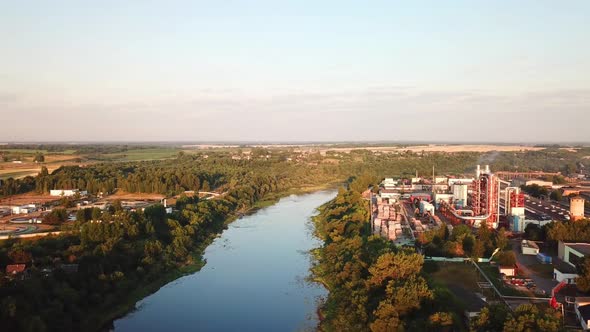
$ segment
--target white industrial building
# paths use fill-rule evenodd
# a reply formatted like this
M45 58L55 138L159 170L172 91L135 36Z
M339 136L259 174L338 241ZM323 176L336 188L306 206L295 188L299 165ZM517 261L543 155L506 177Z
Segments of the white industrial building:
M386 198L390 200L390 202L394 202L399 200L401 195L401 194L394 190L382 189L379 193L380 197L384 199Z
M451 186L455 185L456 184L463 184L468 185L474 182L474 179L472 178L451 178L449 179L448 180L448 185Z
M590 297L576 297L575 302L575 309L576 315L581 326L584 331L589 330L590 326Z
M396 181L392 178L385 178L381 184L386 190L391 190L395 189L398 183L398 181Z
M56 189L54 190L50 190L50 196L54 196L69 197L77 195L75 194L79 194L82 196L87 195L87 191L81 191L78 189Z
M535 184L541 187L552 187L553 185L554 184L550 181L538 180L529 180L525 182L525 183L526 186L530 186Z
M522 254L527 255L536 255L539 253L539 249L538 245L534 242L526 240L522 240L521 245L521 250Z
M37 206L34 204L29 204L25 205L17 206L11 206L12 214L28 214L37 211Z
M565 281L570 284L574 284L575 280L578 276L577 272L576 265L581 264L586 257L590 256L590 243L567 243L559 240L558 249L558 258L555 262L554 267L554 279L560 282Z

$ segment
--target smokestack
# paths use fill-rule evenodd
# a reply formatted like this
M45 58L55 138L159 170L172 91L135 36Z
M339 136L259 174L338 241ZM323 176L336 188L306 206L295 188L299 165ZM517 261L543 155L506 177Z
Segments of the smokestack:
M166 209L167 205L167 200L165 199L164 198L163 203L163 204Z
M491 173L489 165L485 165L485 172L486 174L490 174Z
M479 178L481 173L480 165L477 165L476 174L476 178Z

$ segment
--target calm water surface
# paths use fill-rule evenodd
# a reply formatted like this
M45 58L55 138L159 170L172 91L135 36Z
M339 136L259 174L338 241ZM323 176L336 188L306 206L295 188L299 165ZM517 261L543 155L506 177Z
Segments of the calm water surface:
M137 310L114 322L115 331L302 331L313 330L317 324L316 309L318 299L327 294L320 285L304 280L309 274L310 260L308 251L321 243L313 237L309 218L315 213L315 208L336 196L333 190L304 195L286 197L273 206L261 210L252 215L241 218L230 225L228 229L207 248L204 255L207 263L200 271L177 280L163 287L159 291L137 303Z

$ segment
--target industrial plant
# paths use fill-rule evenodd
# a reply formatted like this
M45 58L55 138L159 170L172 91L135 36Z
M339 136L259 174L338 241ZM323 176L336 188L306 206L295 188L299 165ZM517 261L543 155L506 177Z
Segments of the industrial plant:
M585 214L584 198L580 196L571 198L569 206L562 203L550 204L527 196L521 189L514 173L504 172L493 173L488 165L476 165L474 174L463 177L437 176L434 168L431 176L423 177L416 176L410 179L401 179L385 178L379 188L379 193L372 196L372 231L400 244L409 243L416 239L416 234L445 224L449 227L464 223L474 228L487 227L495 229L502 227L514 233L522 233L528 224L532 223L541 226L551 222L583 219Z

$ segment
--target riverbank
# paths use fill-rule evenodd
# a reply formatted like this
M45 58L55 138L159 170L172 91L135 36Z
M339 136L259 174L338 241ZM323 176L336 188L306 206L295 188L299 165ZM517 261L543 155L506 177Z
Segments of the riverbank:
M312 186L308 186L286 190L268 196L263 200L259 201L247 210L238 212L228 216L224 223L226 226L224 230L219 233L211 234L191 255L191 262L178 267L165 273L159 278L139 287L130 293L128 297L119 305L97 315L88 320L90 322L100 322L100 324L93 323L94 326L101 326L99 330L104 331L112 329L114 321L125 316L136 309L136 304L143 299L155 293L164 286L173 281L180 278L200 271L207 264L203 259L203 255L208 246L226 230L228 225L245 215L250 215L264 208L274 205L282 198L292 195L299 195L334 188L338 186L341 182ZM92 331L91 326L87 331Z

